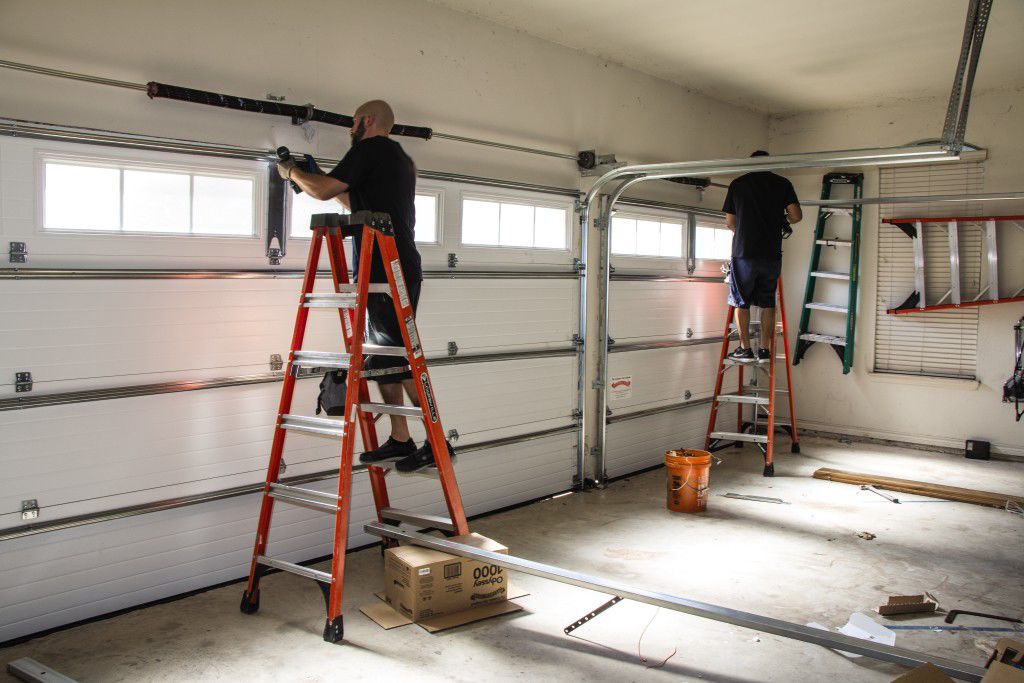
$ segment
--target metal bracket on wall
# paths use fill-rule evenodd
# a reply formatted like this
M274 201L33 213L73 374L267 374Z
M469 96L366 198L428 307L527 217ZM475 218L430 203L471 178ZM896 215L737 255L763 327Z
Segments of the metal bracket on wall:
M21 518L24 520L31 520L39 518L39 508L37 499L27 499L21 501Z
M9 242L9 263L25 263L27 260L27 245L25 242L15 241Z
M599 154L594 150L589 150L580 154L580 160L586 155L586 161L594 165L585 168L582 163L578 162L580 169L580 175L583 177L590 177L601 176L608 172L617 168L623 167L627 163L618 161L614 154Z
M600 230L604 230L607 226L607 220L602 216L595 217L593 222L595 229Z
M269 364L270 370L274 372L281 371L283 368L283 360L281 354L275 354L270 354L269 360Z
M33 387L33 381L31 372L25 371L15 373L15 393L22 393L31 392Z
M270 265L280 265L283 258L286 254L286 217L287 195L291 193L290 187L280 176L275 165L270 164L268 168L267 230L265 242L265 253Z

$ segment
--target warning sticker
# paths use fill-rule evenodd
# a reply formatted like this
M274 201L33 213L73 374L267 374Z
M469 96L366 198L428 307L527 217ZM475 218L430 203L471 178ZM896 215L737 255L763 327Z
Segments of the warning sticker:
M396 259L391 262L391 267L399 297L399 302L402 308L409 307L410 303L409 297L407 289L399 260Z
M627 399L632 396L633 381L631 375L626 376L612 377L609 386L609 396L611 400L618 400Z
M408 332L410 343L414 357L420 357L422 352L413 316L406 316L405 322Z
M430 419L432 423L438 423L438 415L430 382L426 373L425 372L420 375L420 381L427 406Z

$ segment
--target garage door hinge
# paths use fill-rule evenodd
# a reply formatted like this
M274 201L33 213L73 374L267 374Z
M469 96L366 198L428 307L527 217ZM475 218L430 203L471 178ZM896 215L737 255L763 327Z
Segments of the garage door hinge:
M39 507L36 499L21 500L21 518L24 520L28 520L37 519L39 516Z
M448 268L455 268L457 265L459 260L456 253L448 253L447 260L447 264Z
M593 223L595 228L599 230L604 230L607 226L607 220L604 216L599 216L594 219Z
M15 389L16 393L24 393L32 391L33 383L31 372L24 371L22 372L16 372L15 377Z
M24 242L9 242L9 263L25 263L27 260L27 244Z
M571 342L574 346L580 346L580 347L584 345L584 339L578 334L573 334Z
M283 368L283 360L281 354L271 354L269 360L270 370L274 372L281 371Z
M458 352L458 344L454 341L449 341L447 345L447 350L448 356L456 356Z
M610 347L616 344L616 343L615 339L609 336L607 339L607 345Z
M582 418L583 414L582 410L578 409L574 409L571 414L571 418L578 423Z
M573 258L573 269L579 273L583 273L586 269L586 265L578 258Z

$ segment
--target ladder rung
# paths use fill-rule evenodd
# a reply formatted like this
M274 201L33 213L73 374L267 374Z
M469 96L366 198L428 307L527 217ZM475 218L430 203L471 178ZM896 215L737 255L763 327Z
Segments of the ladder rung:
M455 531L455 526L448 517L443 516L419 513L388 507L380 509L380 517L384 520L391 520L399 522L403 522L421 526L425 528L434 528L443 529L451 531Z
M368 288L369 293L377 293L390 294L390 285L386 283L370 283ZM337 291L340 293L357 293L358 287L358 283L349 283L347 284L337 284Z
M397 346L382 346L371 344L363 344L362 351L364 355L379 355L390 356L407 357L407 353L405 347Z
M814 333L805 333L798 335L800 339L808 341L825 343L833 345L837 345L846 346L846 339L844 337Z
M343 353L298 350L292 353L292 365L296 367L317 368L326 368L345 369L350 367L351 354Z
M767 405L770 400L766 397L761 397L756 395L740 394L723 394L718 396L718 402L723 403L733 403L752 404Z
M769 364L769 359L759 359L755 358L747 360L740 360L727 357L723 362L726 365L756 366L761 365ZM786 356L776 356L776 359L784 359Z
M813 277L842 280L850 280L850 273L824 271L812 271L811 274Z
M741 432L730 432L714 431L709 435L713 439L739 441L758 443L768 443L768 435L743 433Z
M746 385L748 386L744 386L744 392L757 394L768 393L769 390L766 388L752 386ZM785 394L789 393L788 389L775 388L775 393L781 393Z
M277 499L294 504L323 510L332 513L337 512L340 499L336 494L290 486L278 483L271 483L269 495Z
M281 418L281 428L299 432L332 437L344 437L344 421L299 415L283 414Z
M838 313L848 313L848 307L834 304L815 302L810 302L805 304L806 308L826 311Z
M326 293L322 294L315 293L305 295L304 299L303 306L307 308L355 308L357 301L356 295L347 293L337 294Z
M822 239L816 240L816 244L825 246L848 247L852 247L852 241L848 240L844 240L831 238L826 238Z
M331 574L293 563L261 555L258 555L256 559L257 564L270 567L329 584L333 583Z
M422 411L419 407L378 403L361 403L360 410L367 412L394 415L410 417L422 417Z

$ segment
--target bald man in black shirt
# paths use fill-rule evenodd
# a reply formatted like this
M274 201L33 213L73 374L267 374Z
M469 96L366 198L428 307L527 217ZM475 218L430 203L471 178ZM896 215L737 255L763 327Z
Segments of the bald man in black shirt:
M313 198L324 200L334 199L353 211L367 210L388 213L392 219L396 246L413 309L417 307L423 277L420 257L414 240L416 166L399 143L388 137L395 120L391 107L381 99L362 104L355 112L351 131L352 147L338 165L326 175L302 171L290 160L278 164L279 173ZM407 472L430 466L435 462L429 441L418 449L411 437L405 416L390 415L391 435L380 448L361 454L360 461L367 464L381 464L394 461L397 470ZM405 346L389 295L370 293L367 308L366 342L384 346ZM404 403L403 386L414 406L419 404L417 392L409 371L381 376L376 380L385 403L399 405ZM368 356L365 369L382 369L407 365L404 358L385 356ZM387 283L386 273L379 250L375 245L371 263L370 282ZM354 240L353 265L358 268L360 244Z
M729 302L736 310L736 323L740 338L740 346L729 355L736 360L753 361L755 357L749 336L750 306L755 305L761 309L760 345L756 356L756 360L768 360L770 356L770 340L775 328L775 294L781 271L783 233L792 232L788 225L802 220L802 210L793 186L788 179L767 171L758 171L742 175L730 183L723 208L728 228L734 232L732 251ZM757 150L751 157L767 156L767 152Z

